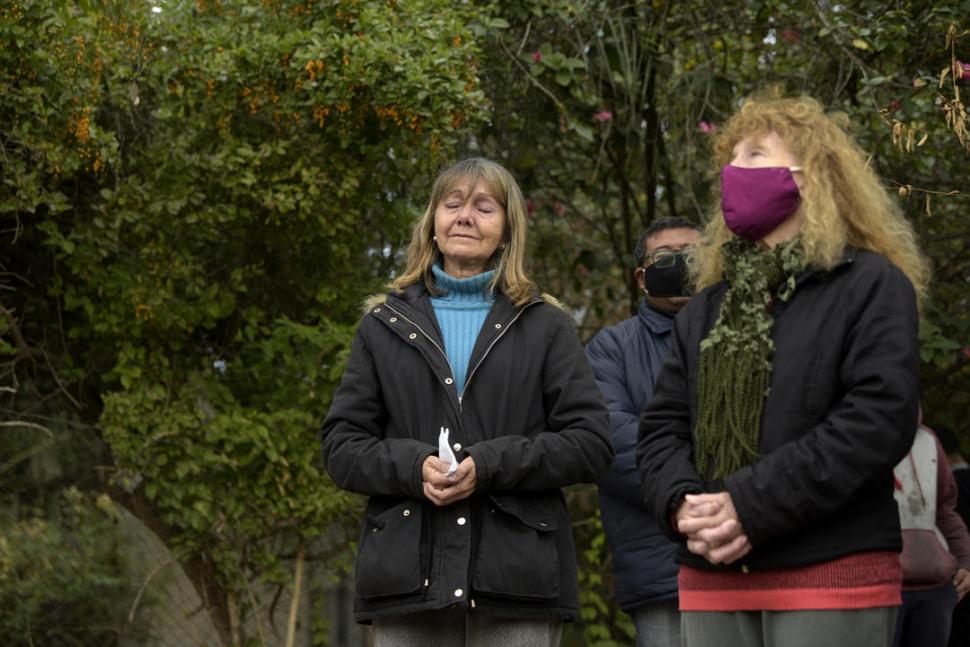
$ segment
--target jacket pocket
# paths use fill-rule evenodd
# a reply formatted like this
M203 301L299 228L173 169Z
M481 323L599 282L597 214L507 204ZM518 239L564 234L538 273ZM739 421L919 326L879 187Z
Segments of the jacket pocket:
M420 590L422 581L421 566L422 508L421 501L407 500L375 514L366 514L359 543L355 575L355 586L357 595L366 600L410 594Z
M958 567L957 561L942 543L933 530L929 529L902 529L903 548L900 557L903 573L903 577L905 585L939 585L951 580Z
M540 498L509 495L489 495L483 515L472 584L474 591L499 597L540 600L556 599L559 595L559 562L555 532L557 525L552 506Z

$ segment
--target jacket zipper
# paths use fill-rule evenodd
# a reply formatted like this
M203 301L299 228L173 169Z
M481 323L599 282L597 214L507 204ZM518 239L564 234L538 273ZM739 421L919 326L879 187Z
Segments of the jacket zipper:
M485 350L479 360L468 374L461 392L457 397L457 402L459 415L458 420L460 428L463 434L463 426L462 421L463 413L462 400L474 374L495 345L518 319L528 307L541 302L537 300L529 303L518 311L514 317L504 326L502 330L492 341ZM417 329L439 352L451 370L453 377L454 371L444 351L434 339L417 324L395 309L385 303L385 307ZM422 589L426 592L429 585L429 579L425 578ZM468 569L475 558L470 553ZM475 599L470 599L470 607L475 609Z
M509 329L517 320L527 308L539 302L540 301L532 301L518 311L513 319L508 322L500 333L493 340L486 349L467 377L463 386L462 391L458 396L459 411L462 412L462 403L463 397L477 369L482 363L496 343L500 340Z

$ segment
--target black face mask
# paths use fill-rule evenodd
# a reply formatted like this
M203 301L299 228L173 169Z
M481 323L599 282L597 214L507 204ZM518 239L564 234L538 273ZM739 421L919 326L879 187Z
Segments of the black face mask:
M661 298L665 297L686 296L690 295L687 264L684 255L678 252L672 252L673 259L666 258L658 264L664 267L659 267L657 262L644 269L644 282L646 292L651 296Z

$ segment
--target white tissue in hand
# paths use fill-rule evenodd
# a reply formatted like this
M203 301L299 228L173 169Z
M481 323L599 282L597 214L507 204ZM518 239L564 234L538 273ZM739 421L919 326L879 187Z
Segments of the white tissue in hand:
M451 448L449 440L449 429L441 427L439 438L439 446L438 453L439 459L450 463L447 475L453 474L457 471L458 463L456 458Z

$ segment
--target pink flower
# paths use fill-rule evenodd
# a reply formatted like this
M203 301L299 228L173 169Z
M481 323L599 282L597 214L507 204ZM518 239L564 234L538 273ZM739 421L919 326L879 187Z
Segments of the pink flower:
M791 29L784 29L781 33L782 38L789 43L797 43L800 39L800 37L796 31Z
M960 61L954 61L953 70L954 77L958 80L970 80L970 63L964 63Z
M713 134L717 129L717 125L704 121L698 122L698 127L703 133L708 134Z
M566 205L560 202L556 201L553 206L556 213L559 217L564 216L567 210Z
M534 211L534 203L531 199L526 201L527 214L530 216L533 215Z
M888 107L893 111L897 111L901 109L901 101L897 99L893 99L889 104Z
M593 118L599 122L604 123L610 121L613 117L613 113L609 111L602 111L594 113Z
M541 52L537 50L532 54L533 62L538 63L542 60L542 56Z
M970 360L970 347L964 347L962 350L963 356L968 360Z

